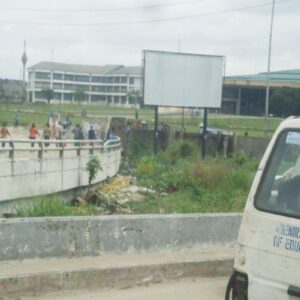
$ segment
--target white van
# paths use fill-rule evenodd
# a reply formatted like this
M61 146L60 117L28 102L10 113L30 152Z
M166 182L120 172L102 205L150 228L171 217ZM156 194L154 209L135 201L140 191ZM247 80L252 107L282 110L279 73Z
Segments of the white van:
M276 131L261 161L249 194L246 205L239 233L234 264L234 270L227 287L225 299L243 300L247 299L251 300L300 299L300 117L290 117L282 122Z

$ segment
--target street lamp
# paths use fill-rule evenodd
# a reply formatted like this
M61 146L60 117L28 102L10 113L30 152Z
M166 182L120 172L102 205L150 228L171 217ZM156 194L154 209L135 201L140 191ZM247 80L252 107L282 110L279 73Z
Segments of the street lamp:
M266 89L265 108L265 121L264 136L267 137L268 125L269 105L270 84L270 70L271 60L272 40L273 23L275 4L275 0L273 0L272 4L271 21L270 28L269 43L268 62L267 81Z

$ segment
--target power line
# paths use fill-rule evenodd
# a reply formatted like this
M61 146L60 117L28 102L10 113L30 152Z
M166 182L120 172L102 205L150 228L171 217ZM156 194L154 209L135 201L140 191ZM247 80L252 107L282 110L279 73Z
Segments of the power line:
M85 12L89 12L87 13L96 12L105 12L122 11L152 9L166 7L184 5L189 4L206 1L207 0L192 0L188 1L182 1L171 3L161 4L157 4L142 6L137 6L113 8L104 8L96 9L98 8L90 9L53 9L31 8L27 8L23 7L19 8L7 7L0 7L0 10L18 11L37 12L57 12L64 13Z
M141 24L154 23L165 22L185 20L193 19L203 17L220 15L225 14L257 8L272 5L272 2L268 2L260 4L248 6L237 8L227 10L219 11L208 13L197 14L185 16L165 18L159 19L144 20L136 21L112 22L92 23L64 23L42 22L33 22L11 21L0 21L0 24L24 25L53 26L81 26L85 27L96 26L111 26L128 25ZM287 2L293 0L279 0L275 3L280 3Z

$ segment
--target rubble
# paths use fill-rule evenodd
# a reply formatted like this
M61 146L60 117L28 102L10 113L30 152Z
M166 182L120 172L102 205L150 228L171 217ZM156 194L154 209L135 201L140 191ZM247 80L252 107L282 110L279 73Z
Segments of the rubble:
M132 201L143 201L145 197L148 193L154 193L155 191L142 187L136 186L136 180L133 176L125 175L120 175L109 179L106 183L96 186L96 188L88 190L85 196L79 196L72 200L72 205L77 206L86 205L88 204L96 206L96 210L99 214L129 214L133 212L130 209L126 204L127 202Z

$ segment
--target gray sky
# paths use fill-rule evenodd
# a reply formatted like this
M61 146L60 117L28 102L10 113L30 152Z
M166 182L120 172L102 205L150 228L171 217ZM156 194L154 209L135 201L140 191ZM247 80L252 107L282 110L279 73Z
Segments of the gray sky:
M0 33L2 44L0 48L0 78L9 78L20 79L21 59L24 38L27 42L28 66L43 61L51 61L51 56L55 62L93 64L97 65L110 64L141 65L142 49L177 51L180 47L181 52L226 55L226 75L259 73L267 70L268 39L270 24L271 5L238 11L235 9L272 2L271 0L127 0L54 0L48 1L26 0L0 0ZM273 36L273 53L271 70L300 68L300 0L292 0L276 3ZM124 23L191 16L206 15L185 19L179 19L171 21L129 24ZM49 25L58 23L77 24L101 24L88 26L59 26ZM236 10L229 13L210 15L206 14L230 10ZM144 8L125 10L120 8L137 7ZM159 5L159 7L146 8L151 5ZM28 11L28 9L40 9L37 11ZM39 24L25 24L32 22Z

